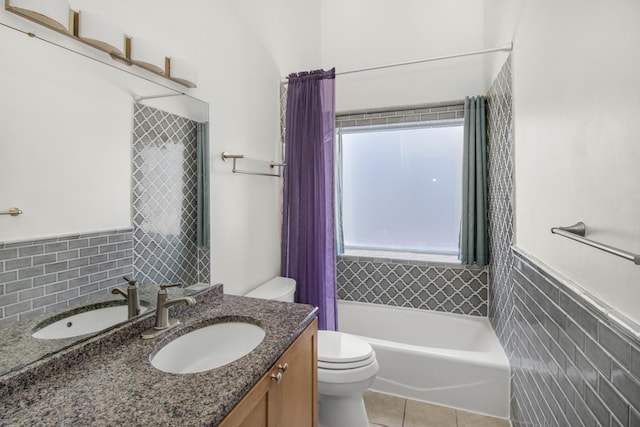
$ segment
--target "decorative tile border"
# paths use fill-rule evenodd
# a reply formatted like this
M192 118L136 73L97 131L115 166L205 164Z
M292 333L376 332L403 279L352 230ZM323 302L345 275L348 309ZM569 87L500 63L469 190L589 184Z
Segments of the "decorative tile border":
M345 256L339 256L337 262L338 299L344 300L439 311L482 316L487 316L488 273L486 269L444 264L430 264L423 261L397 261Z
M133 274L133 247L132 230L128 229L107 231L0 244L0 323L13 322L33 316L50 312L88 300L90 296L98 293L109 292L111 288L122 283L122 276Z

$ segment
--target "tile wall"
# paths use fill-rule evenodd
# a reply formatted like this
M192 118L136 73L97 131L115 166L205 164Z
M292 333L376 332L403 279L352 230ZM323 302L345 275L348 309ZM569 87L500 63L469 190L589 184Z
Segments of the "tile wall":
M197 191L197 177L196 122L189 119L136 103L134 111L133 147L132 160L133 187L134 263L134 275L140 283L180 283L189 285L199 282L209 282L209 250L196 247Z
M0 322L5 323L18 321L32 316L59 310L71 304L82 303L92 295L99 293L107 293L112 288L123 283L122 276L133 274L133 241L131 229L124 229L94 233L9 243L0 243Z
M507 284L511 283L513 260L511 248L514 236L513 219L514 194L513 177L513 146L511 64L509 58L491 87L487 97L487 124L488 202L490 259L489 316L498 335L506 338L504 317L508 316L513 304Z
M342 112L337 114L336 119L336 127L349 127L360 126L383 125L403 123L410 123L441 120L460 119L464 119L464 100L455 100L457 101L444 102L390 109L378 109L350 112Z
M423 261L402 261L346 256L339 256L337 264L338 299L344 300L464 314L486 316L488 308L487 270L479 267L428 263Z
M640 345L598 313L528 256L515 252L511 288L513 306L507 322L511 337L506 347L512 368L512 386L511 415L514 426L640 426Z
M449 312L453 313L486 316L488 311L488 270L484 268L419 261L402 261L366 257L338 256L337 265L338 299L345 300ZM374 110L339 113L336 118L336 127L348 127L423 122L464 118L464 101L453 101L434 104L403 107L390 110Z
M512 249L512 170L511 151L513 146L511 108L511 72L509 59L491 88L488 98L488 116L490 175L489 185L490 205L490 227L492 258L490 284L490 319L509 358L512 370L511 393L511 421L514 426L623 426L640 427L640 343L589 305L550 273L542 264L523 253Z

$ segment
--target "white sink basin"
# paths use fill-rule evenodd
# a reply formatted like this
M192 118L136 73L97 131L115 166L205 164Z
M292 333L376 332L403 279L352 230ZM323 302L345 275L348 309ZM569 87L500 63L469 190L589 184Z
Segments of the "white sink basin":
M116 306L105 307L83 312L65 317L38 330L32 334L32 337L40 339L57 339L68 338L98 332L112 326L125 321L128 319L128 309L127 305L120 305ZM140 313L146 311L146 307L140 306Z
M159 350L151 359L151 364L156 368L164 372L180 374L202 372L217 368L232 362L249 353L263 341L266 332L258 326L242 322L232 322L230 323L219 323L200 328L181 336L170 342Z

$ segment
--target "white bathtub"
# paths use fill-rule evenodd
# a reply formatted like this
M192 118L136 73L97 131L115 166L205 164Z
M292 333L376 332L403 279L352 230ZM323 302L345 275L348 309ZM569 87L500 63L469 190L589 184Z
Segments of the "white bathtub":
M504 418L509 417L509 378L510 372L508 360L488 320L484 318L389 306L338 301L338 322L340 331L360 336L370 343L375 350L380 369L371 390Z

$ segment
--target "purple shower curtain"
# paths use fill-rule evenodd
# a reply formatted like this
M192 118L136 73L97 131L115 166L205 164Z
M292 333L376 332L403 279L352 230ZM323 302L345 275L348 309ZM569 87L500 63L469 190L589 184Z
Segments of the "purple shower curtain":
M319 307L319 329L337 330L334 192L335 87L335 69L292 74L288 78L288 86L286 111L285 158L283 193L282 264L282 275L297 280L296 301Z

